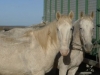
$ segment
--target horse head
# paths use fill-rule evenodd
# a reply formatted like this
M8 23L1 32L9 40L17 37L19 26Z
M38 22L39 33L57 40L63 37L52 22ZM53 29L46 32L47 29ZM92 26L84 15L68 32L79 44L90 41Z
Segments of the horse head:
M81 18L80 21L80 27L79 27L81 39L83 44L83 49L84 47L85 52L89 53L92 49L93 45L92 44L92 40L94 28L93 20L94 16L94 15L93 11L90 15L84 15L83 12L81 12L80 17Z
M68 54L70 50L69 48L72 36L72 28L73 30L72 22L73 16L73 12L71 11L67 16L65 15L61 15L58 11L56 14L57 24L57 28L58 38L60 42L60 51L61 55L65 56L68 55Z

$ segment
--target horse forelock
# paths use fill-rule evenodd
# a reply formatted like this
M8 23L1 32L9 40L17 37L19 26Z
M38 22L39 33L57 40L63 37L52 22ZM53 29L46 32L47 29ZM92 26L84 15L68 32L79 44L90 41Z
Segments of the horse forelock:
M78 29L80 25L80 21L87 20L87 21L91 21L92 23L92 20L90 16L88 15L85 16L79 19L74 22L73 26L78 26L76 28Z
M58 20L59 22L58 21L59 25L62 25L62 23L67 22L71 25L72 20L71 20L69 16L63 15L60 16L62 17Z
M87 20L92 21L92 18L88 15L86 15L79 20Z
M40 29L33 31L33 35L41 47L45 49L46 50L47 50L48 44L57 43L57 32L56 28L57 28L56 22L57 21L53 22L46 26Z

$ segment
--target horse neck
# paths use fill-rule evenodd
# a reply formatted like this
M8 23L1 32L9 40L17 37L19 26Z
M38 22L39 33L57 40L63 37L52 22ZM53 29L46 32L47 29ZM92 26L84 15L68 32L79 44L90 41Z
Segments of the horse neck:
M73 39L72 43L73 47L80 49L82 45L80 38L80 37L79 24L79 19L78 21L74 23L74 30L73 35Z
M47 49L47 46L50 45L54 44L54 42L57 46L57 39L58 41L56 28L57 27L56 24L56 22L52 22L54 23L51 23L48 25L40 29L35 31L35 37L38 42L41 46L42 48Z

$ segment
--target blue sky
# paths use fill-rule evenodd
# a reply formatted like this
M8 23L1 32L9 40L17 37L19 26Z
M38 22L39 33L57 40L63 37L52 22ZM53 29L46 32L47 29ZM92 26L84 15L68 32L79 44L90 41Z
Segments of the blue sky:
M11 25L22 25L27 26L28 25L37 24L41 22L42 21L43 13L43 8L44 10L43 6L44 8L43 4L44 2L43 1L45 0L0 0L0 25L6 25L10 26Z

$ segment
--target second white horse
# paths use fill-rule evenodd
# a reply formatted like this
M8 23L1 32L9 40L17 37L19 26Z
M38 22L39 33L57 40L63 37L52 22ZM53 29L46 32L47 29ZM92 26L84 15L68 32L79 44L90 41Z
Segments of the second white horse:
M81 11L80 17L81 18L74 23L74 28L73 37L72 46L71 53L67 56L61 56L58 60L59 75L66 75L66 74L68 70L68 75L75 75L76 71L77 71L79 66L83 60L84 57L83 56L84 51L88 53L92 50L92 39L94 27L93 22L94 13L92 12L90 16L83 15L83 14Z

